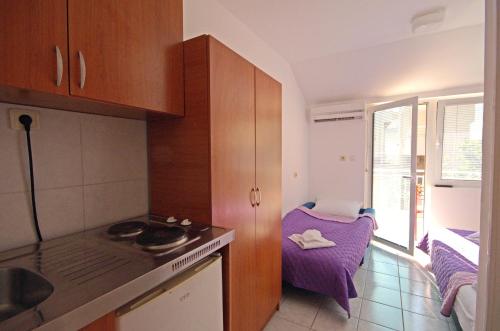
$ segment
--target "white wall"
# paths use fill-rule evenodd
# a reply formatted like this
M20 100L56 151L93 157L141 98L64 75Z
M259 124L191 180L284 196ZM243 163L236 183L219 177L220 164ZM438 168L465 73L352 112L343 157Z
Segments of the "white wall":
M473 188L455 187L451 188L435 187L430 187L430 196L426 197L431 201L427 209L426 207L427 214L425 216L426 226L430 221L434 225L450 228L479 231L480 225L481 188Z
M333 197L341 199L364 200L365 123L364 120L351 120L345 121L310 123L310 162L309 166L310 186L310 195L313 200L318 198L327 197Z
M308 128L305 110L306 108L305 102L289 64L268 45L246 26L215 0L184 0L184 40L203 34L210 34L282 83L283 93L283 176L282 180L283 204L282 209L284 213L304 202L308 197Z

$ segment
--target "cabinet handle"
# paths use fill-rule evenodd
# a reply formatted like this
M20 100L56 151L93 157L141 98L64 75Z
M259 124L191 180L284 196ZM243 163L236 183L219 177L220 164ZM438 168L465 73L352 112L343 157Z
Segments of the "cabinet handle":
M55 46L56 58L56 65L57 71L56 86L58 87L62 86L61 85L63 74L63 61L61 52L59 47L57 46Z
M86 65L83 53L80 51L78 51L79 60L80 66L80 88L83 89L85 84L86 78Z
M256 190L256 194L257 196L256 205L259 206L260 206L261 200L261 192L259 188L257 186Z
M252 188L250 192L250 198L251 206L254 207L255 207L255 188Z

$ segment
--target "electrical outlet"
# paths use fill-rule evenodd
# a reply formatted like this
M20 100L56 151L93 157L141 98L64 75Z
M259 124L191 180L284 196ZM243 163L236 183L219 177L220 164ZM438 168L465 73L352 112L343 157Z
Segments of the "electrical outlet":
M39 111L35 110L19 109L11 109L9 110L10 114L10 123L11 129L17 130L21 130L25 128L23 126L19 121L19 117L25 114L31 116L32 120L31 129L39 129L40 127L39 116Z

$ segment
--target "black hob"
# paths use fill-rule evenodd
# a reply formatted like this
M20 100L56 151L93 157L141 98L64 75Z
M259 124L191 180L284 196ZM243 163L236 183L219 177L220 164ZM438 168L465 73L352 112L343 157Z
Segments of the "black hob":
M199 239L201 232L206 230L210 227L198 223L194 223L188 220L185 220L181 222L172 217L167 219L157 217L153 217L148 221L140 221L134 220L121 222L110 226L107 230L107 234L110 239L121 241L133 241L133 245L146 251L149 251L158 256L166 254L173 251L178 248L185 246Z

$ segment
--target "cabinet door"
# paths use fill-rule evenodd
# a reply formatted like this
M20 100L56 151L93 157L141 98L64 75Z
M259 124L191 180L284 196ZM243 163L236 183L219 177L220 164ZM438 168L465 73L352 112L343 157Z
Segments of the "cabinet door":
M263 328L278 306L281 295L281 162L281 84L260 70L255 68L256 132L256 180L258 204L256 208L256 238L257 280L256 284L257 306L257 325L259 329Z
M68 0L70 67L71 73L70 94L100 101L181 115L183 114L182 24L182 0L150 0L146 1L126 0Z
M67 13L66 0L1 0L0 5L0 85L4 85L19 88L59 94L68 94L67 47ZM59 86L57 86L58 70L58 55L60 62L59 72L61 77ZM55 52L57 47L60 53Z
M255 209L250 202L250 192L255 184L255 129L254 88L254 68L250 63L211 37L209 43L210 72L211 150L212 221L213 225L235 229L235 241L229 245L229 299L227 315L230 330L239 331L256 331L255 316L256 303L255 298Z

